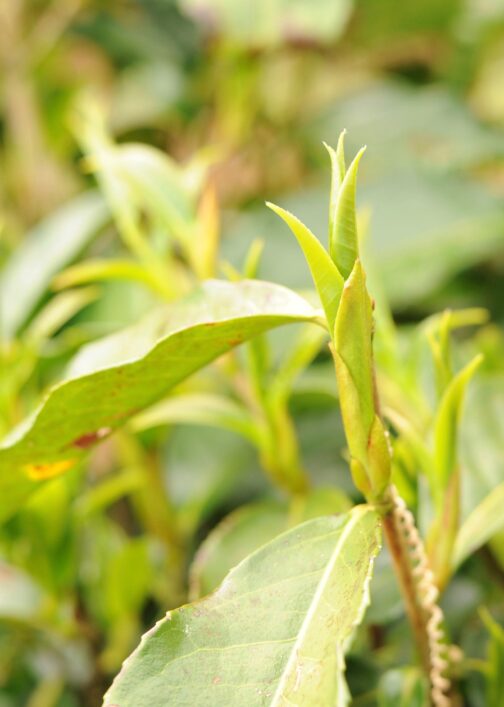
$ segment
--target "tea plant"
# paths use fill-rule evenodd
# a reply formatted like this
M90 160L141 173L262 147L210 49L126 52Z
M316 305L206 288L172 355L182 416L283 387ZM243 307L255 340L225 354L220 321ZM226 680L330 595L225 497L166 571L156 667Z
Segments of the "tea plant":
M184 566L202 515L198 503L177 510L167 497L156 456L143 436L161 426L181 423L216 427L240 436L255 448L264 472L286 499L243 506L213 530L197 552L190 573L192 603L170 611L145 637L119 673L105 697L105 705L223 704L346 704L350 698L345 679L345 655L365 614L374 562L384 537L410 623L421 673L386 674L379 690L380 704L430 704L437 706L460 704L458 685L472 664L450 640L438 598L461 563L502 529L503 485L498 486L461 522L460 420L465 389L481 362L480 354L455 371L451 339L453 330L485 322L482 310L461 310L430 318L405 339L395 327L382 297L375 304L367 290L361 232L365 224L356 211L356 180L362 149L347 168L342 134L336 150L328 147L332 166L328 250L292 213L268 204L290 227L306 258L321 306L282 286L255 280L261 249L257 242L249 252L243 274L225 264L228 281L205 280L215 274L218 257L218 220L211 192L202 192L203 162L183 171L151 147L113 145L95 112L76 116L89 170L96 172L108 207L97 197L89 207L90 232L109 208L129 254L121 259L88 259L58 275L55 284L62 291L33 319L16 352L5 359L13 375L2 395L4 418L15 417L14 396L32 375L35 358L46 338L96 297L93 283L121 279L142 284L151 294L154 310L138 324L84 347L74 358L63 382L53 386L37 411L8 437L0 451L3 519L21 510L21 534L28 526L50 528L48 513L65 505L89 451L121 427L126 429L114 437L122 470L89 490L67 520L52 520L55 558L67 568L50 592L72 604L72 555L79 535L88 533L101 576L87 580L86 611L99 615L107 639L99 660L104 671L116 670L138 633L138 610L148 595L170 607L184 599ZM314 488L305 467L289 403L304 372L327 339L334 366L351 476L363 503L354 506L339 486ZM156 579L144 539L119 536L102 512L125 496L163 555ZM483 616L492 638L485 672L490 705L499 705L498 662L504 648L500 630L488 613ZM7 322L9 335L27 318L34 301L66 256L61 252L57 266L41 276ZM435 392L425 395L421 360L427 341L435 371ZM265 334L278 326L301 324L294 336L274 343ZM35 536L30 567L45 584L52 572L36 554ZM12 529L7 546L12 559L22 559L22 536ZM179 385L214 360L212 376ZM66 633L78 638L81 625L58 617ZM152 246L161 227L171 238L158 251ZM20 266L14 263L4 282L4 297ZM330 379L324 374L323 392L334 400ZM85 529L89 517L95 517L95 529ZM423 533L409 507L416 509ZM234 349L244 343L244 357Z

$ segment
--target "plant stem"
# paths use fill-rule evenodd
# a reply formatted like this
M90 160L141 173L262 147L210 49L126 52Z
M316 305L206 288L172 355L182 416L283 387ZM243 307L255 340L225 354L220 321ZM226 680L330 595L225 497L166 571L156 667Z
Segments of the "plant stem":
M392 509L382 519L384 534L393 563L395 572L399 583L407 614L412 628L418 653L425 671L428 676L430 666L428 644L424 623L416 598L416 592L409 562L399 537Z
M442 628L443 614L437 603L438 591L434 582L434 577L428 563L423 543L414 522L413 516L392 485L389 490L390 508L383 517L383 529L403 596L408 616L421 662L429 683L430 703L433 707L449 707L456 704L457 700L453 693L450 681L445 675L449 666L447 658L448 647L444 642L444 633Z

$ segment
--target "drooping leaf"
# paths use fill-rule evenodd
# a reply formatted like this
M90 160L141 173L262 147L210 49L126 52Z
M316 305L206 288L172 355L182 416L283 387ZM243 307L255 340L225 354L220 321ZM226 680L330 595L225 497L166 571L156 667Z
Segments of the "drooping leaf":
M122 425L136 413L160 399L176 384L223 353L246 340L277 326L291 322L320 321L320 313L299 296L283 287L257 281L244 281L240 283L209 281L184 302L155 311L146 321L82 349L70 366L68 378L50 390L38 410L19 428L12 433L0 449L2 499L0 511L4 517L15 510L24 497L34 489L39 481L61 474L73 467L88 449Z
M0 334L2 338L10 339L25 323L48 286L54 274L74 259L96 232L105 222L108 217L108 212L101 196L94 192L88 192L67 203L32 229L6 265L0 277Z
M341 706L347 704L348 693L343 676L345 646L354 628L360 622L366 604L372 563L379 547L379 523L377 514L368 506L358 506L347 514L310 521L282 535L247 558L230 573L216 592L205 599L170 612L143 639L140 645L126 663L105 697L104 706L136 707L141 704L160 707L168 703L210 707L233 704L255 706L292 704L313 707L322 704Z
M334 324L343 286L343 278L327 252L314 234L298 219L289 212L271 203L266 205L281 217L289 227L295 236L304 254L326 315L331 333Z
M456 540L453 558L453 568L455 569L468 557L487 542L496 534L504 529L504 481L490 492L488 496L476 507L465 521L459 531Z

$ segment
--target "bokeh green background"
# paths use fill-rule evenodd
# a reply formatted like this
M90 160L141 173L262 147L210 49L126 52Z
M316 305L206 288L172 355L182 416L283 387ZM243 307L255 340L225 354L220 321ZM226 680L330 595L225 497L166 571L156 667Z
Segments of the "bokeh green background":
M487 436L467 422L467 440L479 439L480 447L468 445L466 466L476 468L470 490L479 499L502 478L504 401L504 146L504 6L500 0L104 0L6 0L0 8L1 262L4 272L0 293L3 340L0 431L5 434L29 413L81 344L133 322L153 306L154 297L139 283L120 279L101 283L98 298L93 291L50 336L33 339L30 323L55 294L51 278L67 265L91 257L115 257L125 252L83 153L88 150L76 114L78 105L99 105L114 141L152 144L184 166L196 158L204 167L220 208L221 242L219 276L240 268L255 238L264 239L259 277L302 289L309 287L309 276L296 244L263 202L271 199L294 211L319 235L327 228L328 159L321 141L334 144L345 127L349 155L365 143L358 198L366 226L365 249L377 288L390 303L397 322L407 327L444 307L487 307L491 323L479 329L470 345L486 353L486 378L470 403ZM186 589L186 567L199 542L217 522L241 503L269 494L252 449L230 433L181 425L142 437L143 461L138 462L127 438L120 442L121 454L104 444L93 456L89 467L49 486L0 530L0 706L94 705L143 631ZM329 364L323 359L294 411L303 457L316 478L328 482L337 466L344 468L340 423L327 393ZM159 457L181 525L188 530L180 586L171 589L164 544L134 506L138 483L132 469L149 463L152 455ZM449 620L458 638L481 601L503 580L503 550L484 559L487 574L481 583L470 570L454 589ZM356 694L375 694L378 666L393 665L406 640L394 623L389 644L377 633L374 659L363 650L350 661L350 681ZM468 705L487 705L479 676L467 686ZM120 466L121 475L107 498L89 494ZM469 646L483 645L486 636L478 620L464 639ZM377 623L398 616L389 596ZM376 583L389 581L386 566ZM352 493L348 481L340 482L344 492Z

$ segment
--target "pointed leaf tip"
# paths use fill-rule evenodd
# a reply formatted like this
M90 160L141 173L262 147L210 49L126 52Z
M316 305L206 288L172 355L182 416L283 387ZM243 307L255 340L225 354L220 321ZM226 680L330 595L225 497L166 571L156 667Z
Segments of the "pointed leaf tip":
M359 251L356 212L356 188L357 174L360 161L366 149L365 145L359 150L347 171L336 193L334 185L332 191L329 242L329 248L332 259L345 279L349 276L358 257ZM333 162L333 185L335 180L335 171ZM340 167L338 162L338 172Z
M296 217L288 211L270 202L265 202L268 207L284 220L296 238L303 252L311 272L312 277L326 315L330 333L332 335L337 312L343 287L343 278L327 252L316 236Z

